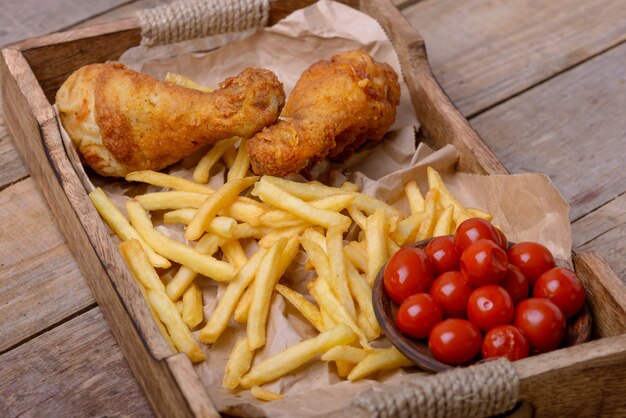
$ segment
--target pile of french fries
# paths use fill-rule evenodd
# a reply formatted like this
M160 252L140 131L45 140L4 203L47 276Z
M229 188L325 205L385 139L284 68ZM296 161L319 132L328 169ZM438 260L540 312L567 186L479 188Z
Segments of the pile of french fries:
M427 171L429 190L424 196L415 182L406 183L404 190L410 209L408 217L387 203L360 192L357 185L347 182L337 189L314 181L304 183L268 176L251 176L244 138L230 138L215 144L200 161L193 172L193 181L153 171L141 171L128 174L126 180L162 187L162 191L137 196L126 204L127 218L99 188L92 192L90 198L100 214L122 241L119 249L137 280L164 336L173 348L186 353L193 363L205 360L205 354L199 343L210 344L216 342L228 326L246 327L246 337L237 340L227 363L223 383L224 387L249 389L260 400L279 400L282 395L263 389L261 385L276 380L315 358L335 363L338 375L354 381L382 370L412 365L396 348L374 348L371 343L380 337L381 331L372 306L371 288L378 273L390 256L401 247L430 237L454 233L457 225L472 216L491 220L491 215L478 209L466 208L449 191L436 171L429 167ZM266 344L270 304L275 293L281 294L320 334L305 340L251 366L255 353ZM301 248L307 255L306 269L315 272L316 277L307 284L309 295L301 294L279 282ZM203 318L203 294L196 281L206 279L225 283L226 287L210 317ZM185 226L185 238L191 245L170 238L157 230L150 217L152 211L162 211L164 224L181 224ZM224 185L216 189L207 186L211 170L221 159L228 168ZM155 269L168 269L174 263L180 266L170 281L165 282ZM356 240L344 241L348 231ZM199 342L191 331L199 330ZM250 188L249 196L242 194Z

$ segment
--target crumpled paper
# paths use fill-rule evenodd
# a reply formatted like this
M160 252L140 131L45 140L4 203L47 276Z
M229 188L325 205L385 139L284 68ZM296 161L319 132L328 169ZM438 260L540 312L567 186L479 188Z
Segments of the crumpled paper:
M568 206L546 176L533 174L487 176L458 173L453 170L459 154L451 144L435 152L423 144L415 145L415 130L419 125L410 101L406 84L402 81L402 97L396 121L385 141L374 148L361 150L343 164L320 163L313 171L313 176L329 184L338 185L346 179L359 184L364 192L391 203L406 213L408 206L402 192L404 183L415 179L423 192L427 190L426 167L431 166L440 172L449 188L465 206L485 209L494 215L494 223L501 227L511 241L532 240L542 242L559 258L569 259L571 243ZM134 68L162 79L168 71L179 73L210 87L252 65L273 70L284 84L288 95L304 69L314 62L351 49L361 48L369 52L376 60L388 63L402 76L397 55L379 24L369 16L339 3L323 0L314 5L296 12L274 26L252 33L228 35L193 44L215 47L227 39L227 45L207 53L184 52L182 45L162 48L156 53L139 47L128 52L121 60ZM208 359L194 367L219 411L235 415L301 417L322 415L347 406L356 395L367 390L379 390L384 385L406 383L417 370L384 372L355 383L338 378L331 364L317 360L264 387L285 394L282 400L266 403L255 400L248 391L232 392L221 386L225 364L237 336L245 334L245 328L233 323L213 346L203 346ZM273 296L268 326L268 344L256 353L254 363L316 334L315 330L277 295ZM125 201L138 193L156 191L155 187L135 184L92 176L85 187L101 186L123 212ZM313 275L302 268L305 258L301 253L280 282L306 294L305 284ZM196 281L203 289L205 319L211 315L225 287L200 276ZM184 242L182 227L162 224L154 213L153 220L161 232ZM191 171L184 160L165 171L191 179ZM224 182L225 166L218 164L209 183L216 188ZM74 155L75 168L85 174ZM377 345L384 346L389 344L384 338ZM166 281L174 271L164 273ZM254 246L245 245L249 253Z

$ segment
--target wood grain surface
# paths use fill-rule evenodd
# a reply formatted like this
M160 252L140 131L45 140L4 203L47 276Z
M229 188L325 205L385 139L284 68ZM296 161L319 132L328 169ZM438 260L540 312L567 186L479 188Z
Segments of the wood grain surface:
M620 166L610 172L591 163L608 158L611 164L624 150L626 132L615 110L623 110L625 97L623 75L623 46L615 47L626 38L624 3L618 0L497 1L489 0L426 0L398 2L408 6L402 12L426 40L433 73L465 115L483 114L471 122L510 171L526 167L526 151L510 152L528 139L524 133L531 129L552 149L562 150L563 132L575 135L569 140L565 168L559 166L562 160L544 155L539 171L555 173L570 197L579 196L573 224L574 249L598 251L621 280L626 279L626 198ZM0 121L0 239L0 352L14 347L0 355L0 416L49 415L51 410L60 416L151 415L151 411L97 307L92 307L92 297L49 212L30 179L19 181L28 175ZM10 23L0 25L0 44L6 42L9 25L25 32L10 31L13 40L38 35L61 28L129 16L137 9L162 3L166 0L110 1L88 0L68 10L67 0L41 1L26 14L13 11L36 0L12 2ZM608 398L607 408L620 401L608 395L624 382L619 371L604 372L601 364L579 369L583 376L598 371L606 388L595 395L600 399ZM575 410L582 400L565 394L558 394ZM601 414L604 409L597 403L583 410L592 415ZM7 1L0 6L0 22L4 23L9 10ZM35 316L40 310L57 316L50 320ZM514 118L519 106L532 117ZM564 126L566 119L591 137ZM599 196L583 196L600 183ZM106 3L103 10L87 5ZM505 107L514 95L515 106ZM516 132L507 135L503 124ZM36 224L42 233L30 233ZM622 179L618 185L608 175ZM576 108L570 101L582 100ZM558 416L558 411L541 411ZM578 181L568 180L567 175L576 177ZM38 303L35 311L28 303ZM550 94L541 92L548 86ZM571 121L572 112L578 117Z

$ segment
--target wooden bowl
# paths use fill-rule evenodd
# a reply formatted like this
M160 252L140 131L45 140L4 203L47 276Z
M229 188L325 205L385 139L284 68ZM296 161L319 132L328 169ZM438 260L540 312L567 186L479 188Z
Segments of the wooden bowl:
M389 298L384 289L383 278L386 265L384 265L378 275L373 286L373 306L378 321L384 333L394 346L421 368L427 371L435 373L452 368L453 366L443 363L434 358L429 349L427 340L419 340L406 336L400 332L395 322L396 313L398 306ZM568 320L566 332L560 347L572 346L588 341L591 335L591 326L592 318L586 303L579 313ZM410 247L425 248L432 238L412 244ZM509 242L509 246L514 245Z

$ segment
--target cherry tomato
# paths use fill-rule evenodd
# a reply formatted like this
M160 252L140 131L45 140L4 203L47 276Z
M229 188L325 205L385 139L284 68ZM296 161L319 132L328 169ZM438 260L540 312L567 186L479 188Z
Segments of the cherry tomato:
M467 318L467 303L471 294L473 289L469 286L461 273L457 271L450 271L442 274L436 278L431 287L430 291L430 295L442 306L445 317L450 318L450 317Z
M438 360L445 363L453 365L462 364L467 362L474 358L480 351L482 342L482 336L478 328L470 322L464 319L451 318L438 323L432 330L429 336L429 347L434 357Z
M567 319L573 316L583 307L585 299L585 290L583 285L576 275L575 272L567 268L555 267L543 273L537 280L533 288L533 297L546 298L560 308Z
M454 244L454 238L452 235L435 237L426 247L425 251L434 267L436 275L440 275L443 273L450 271L458 271L459 269L460 256L461 254Z
M495 285L487 285L474 290L470 296L467 307L468 319L480 329L485 332L500 325L509 324L513 318L514 312L514 306L510 295L502 287Z
M502 230L497 227L494 226L494 228L498 234L499 237L500 247L504 249L505 250L507 250L508 246L508 240L506 236L503 232Z
M511 325L502 325L492 329L485 335L482 346L482 358L501 357L505 357L511 361L513 361L527 357L529 353L529 346L528 339L520 329Z
M428 257L423 250L410 247L401 249L394 254L387 264L384 273L384 287L388 295L396 304L400 304L408 297L414 294L428 291L434 279L434 273L432 265Z
M501 282L507 274L508 264L506 252L493 241L482 239L471 244L463 253L461 257L460 266L461 271L471 286L476 287L492 284L497 284Z
M555 304L544 298L529 298L519 303L516 308L513 324L522 330L529 339L530 347L533 351L540 353L550 351L558 347L562 339L565 332L566 324L565 318L562 312Z
M519 268L522 273L528 279L530 286L533 286L538 277L544 272L554 267L555 263L553 256L547 248L540 244L533 242L522 242L512 246L507 253L510 263Z
M510 265L504 280L500 284L510 295L515 305L529 297L529 285L528 281L518 268L512 265Z
M436 300L427 293L419 293L410 296L404 300L398 309L396 317L396 323L401 332L415 338L419 339L428 337L433 327L443 319L443 310Z
M488 221L478 218L470 218L461 223L456 230L454 237L454 242L460 252L464 251L470 244L481 239L485 239L490 240L499 244L500 240L498 233Z

